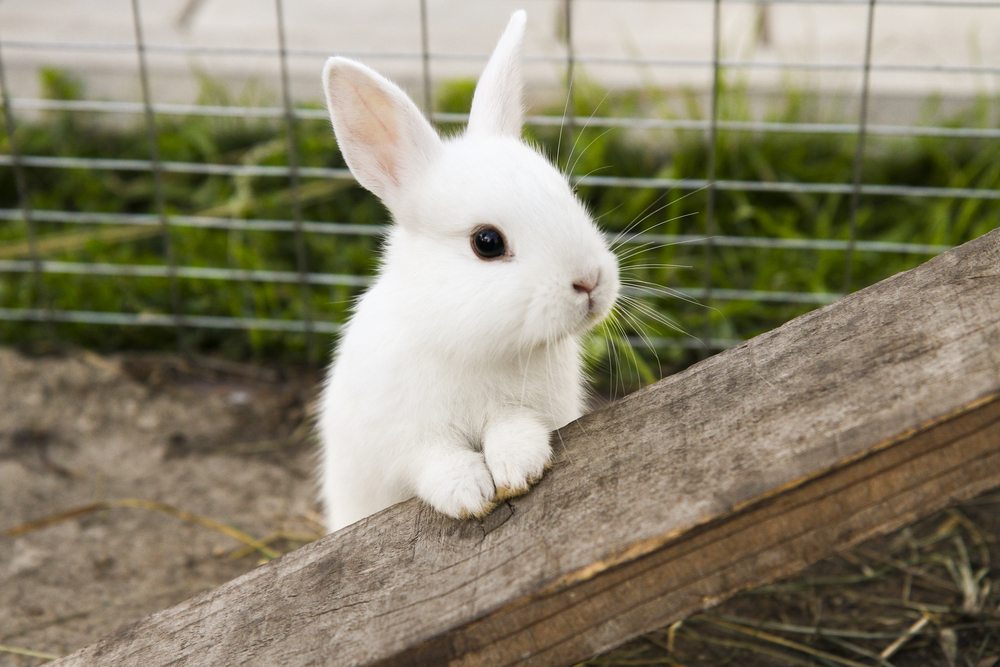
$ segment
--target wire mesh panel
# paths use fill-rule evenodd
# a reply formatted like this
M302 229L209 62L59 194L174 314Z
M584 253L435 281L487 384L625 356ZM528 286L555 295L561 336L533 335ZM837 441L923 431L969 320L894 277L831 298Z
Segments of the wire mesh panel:
M532 0L523 3L414 0L380 3L322 3L314 0L95 2L63 3L64 22L43 19L46 3L0 3L0 76L4 117L0 152L0 335L9 342L44 337L107 347L176 345L317 359L375 270L379 238L389 220L379 202L355 185L335 146L318 83L323 60L333 54L357 57L402 83L445 133L459 130L466 118L473 82L512 10L524 3L530 15L524 67L530 102L526 133L566 172L617 246L626 284L621 314L604 336L650 351L621 362L608 350L595 355L647 379L692 350L722 349L994 228L1000 218L1000 129L997 122L1000 2L912 0Z

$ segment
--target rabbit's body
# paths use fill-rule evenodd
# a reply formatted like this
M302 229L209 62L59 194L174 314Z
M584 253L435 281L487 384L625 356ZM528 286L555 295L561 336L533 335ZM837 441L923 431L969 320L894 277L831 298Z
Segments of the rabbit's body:
M452 358L441 358L423 339L412 337L405 320L388 308L360 309L344 336L324 394L319 426L322 433L336 432L336 450L325 443L323 494L331 529L345 526L374 512L418 494L422 465L429 459L440 458L434 449L456 447L477 454L468 464L478 485L464 494L476 501L480 492L488 501L495 488L481 452L488 427L517 413L538 421L544 434L577 418L582 412L577 343L569 336L553 346L542 346L532 354L464 363ZM378 303L381 281L368 294L365 303ZM537 462L532 475L539 474L548 456ZM448 503L451 513L460 514L465 507ZM406 359L406 369L398 368L399 359Z
M449 516L482 515L500 499L525 492L542 474L552 454L548 433L580 416L584 407L579 338L610 311L618 292L617 262L562 174L520 139L520 84L515 63L525 18L522 11L515 15L478 85L467 134L442 141L402 91L364 66L344 59L330 59L325 72L329 105L342 151L359 181L382 198L394 216L378 279L360 301L344 332L320 402L319 432L323 448L323 498L332 531L415 494Z

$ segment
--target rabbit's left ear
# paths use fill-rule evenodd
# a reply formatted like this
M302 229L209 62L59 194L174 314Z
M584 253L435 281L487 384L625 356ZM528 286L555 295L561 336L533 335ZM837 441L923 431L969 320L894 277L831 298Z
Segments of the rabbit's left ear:
M328 105L338 144L351 172L363 186L378 196L392 211L404 192L413 186L436 157L442 147L440 137L403 90L382 76L362 64L346 58L334 57L327 61L323 74Z
M509 136L520 138L524 114L523 103L523 85L520 67L520 54L526 22L525 10L519 10L514 13L488 62L478 83L473 98L467 131L471 133Z

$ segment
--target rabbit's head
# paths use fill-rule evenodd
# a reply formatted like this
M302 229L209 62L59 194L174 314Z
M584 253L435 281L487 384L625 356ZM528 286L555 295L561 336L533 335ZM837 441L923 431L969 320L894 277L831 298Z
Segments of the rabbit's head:
M417 332L424 330L441 346L459 354L518 353L582 333L608 315L619 292L618 262L564 176L550 162L520 139L523 115L519 60L526 13L514 13L476 88L466 133L443 140L401 89L367 67L349 59L331 57L324 70L325 89L336 136L348 166L361 184L382 199L395 219L382 269L383 275L393 277L394 297Z

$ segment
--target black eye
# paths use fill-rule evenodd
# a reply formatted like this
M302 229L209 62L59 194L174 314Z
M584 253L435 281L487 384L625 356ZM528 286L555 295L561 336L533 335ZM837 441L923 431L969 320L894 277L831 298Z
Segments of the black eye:
M491 226L486 226L475 229L471 237L471 242L473 249L478 256L483 259L494 259L503 256L506 250L504 238L500 231Z

